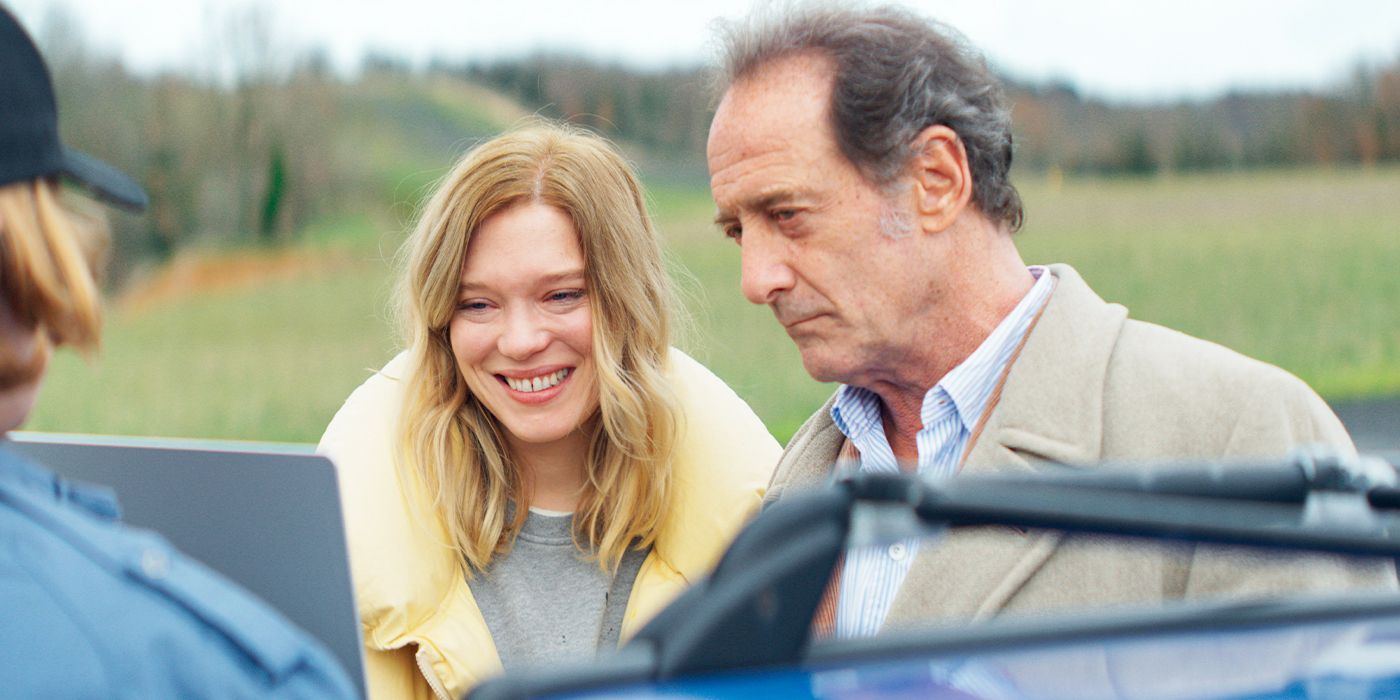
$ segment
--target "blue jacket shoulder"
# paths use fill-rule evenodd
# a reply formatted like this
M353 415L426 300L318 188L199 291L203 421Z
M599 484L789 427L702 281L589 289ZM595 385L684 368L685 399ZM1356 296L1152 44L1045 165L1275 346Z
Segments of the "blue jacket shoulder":
M182 555L157 534L121 526L115 499L109 490L66 481L0 444L0 598L6 609L6 624L0 626L0 686L17 697L81 696L210 698L219 697L323 698L354 697L354 690L330 654L271 608L194 560Z

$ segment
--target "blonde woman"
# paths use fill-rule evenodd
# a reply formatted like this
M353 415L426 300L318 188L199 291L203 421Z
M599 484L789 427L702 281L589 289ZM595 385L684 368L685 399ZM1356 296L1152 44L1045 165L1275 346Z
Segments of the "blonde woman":
M613 147L599 137L561 125L539 124L498 137L464 155L430 198L406 246L400 291L405 351L353 393L328 428L320 447L339 464L372 697L454 697L499 670L587 656L617 646L712 565L738 527L755 511L780 448L744 402L698 363L670 347L670 287L637 178Z

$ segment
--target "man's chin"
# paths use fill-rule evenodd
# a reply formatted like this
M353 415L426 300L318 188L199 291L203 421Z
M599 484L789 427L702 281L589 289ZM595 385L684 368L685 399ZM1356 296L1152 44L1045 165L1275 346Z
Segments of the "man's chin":
M804 368L813 379L820 382L844 382L849 373L849 368L846 363L839 361L829 353L816 349L810 349L802 348L799 344Z

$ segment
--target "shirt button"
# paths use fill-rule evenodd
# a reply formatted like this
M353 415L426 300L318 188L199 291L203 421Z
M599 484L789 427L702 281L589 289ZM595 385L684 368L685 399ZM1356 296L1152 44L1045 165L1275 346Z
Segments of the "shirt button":
M896 561L900 561L903 560L907 553L907 549L904 543L894 543L888 547L888 554L890 558Z
M140 563L143 572L152 580L159 580L164 578L169 574L170 562L166 554L156 549L148 549L143 552Z

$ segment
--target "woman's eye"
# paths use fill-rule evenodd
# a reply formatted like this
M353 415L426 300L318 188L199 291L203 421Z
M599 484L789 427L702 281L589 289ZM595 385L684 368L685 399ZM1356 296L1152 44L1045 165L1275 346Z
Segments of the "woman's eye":
M456 310L469 313L480 313L489 310L490 306L486 301L472 300L459 302Z
M584 290L578 289L572 289L568 290L560 290L550 293L547 298L550 302L565 304L577 302L584 297Z

